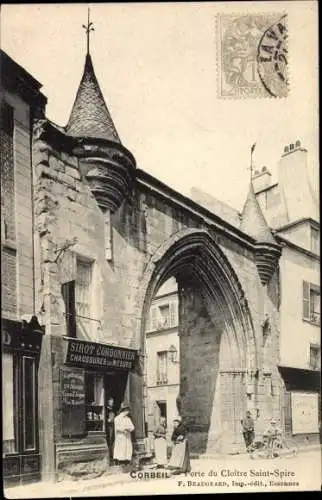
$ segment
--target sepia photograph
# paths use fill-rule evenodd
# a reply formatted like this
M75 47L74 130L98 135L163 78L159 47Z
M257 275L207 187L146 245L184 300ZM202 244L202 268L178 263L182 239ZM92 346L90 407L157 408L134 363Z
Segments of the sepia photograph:
M2 470L4 498L13 499L288 492L321 492L321 392L318 23L318 4L315 0L282 1L132 2L29 4L3 3L0 8L1 38L0 60L1 118L1 270Z

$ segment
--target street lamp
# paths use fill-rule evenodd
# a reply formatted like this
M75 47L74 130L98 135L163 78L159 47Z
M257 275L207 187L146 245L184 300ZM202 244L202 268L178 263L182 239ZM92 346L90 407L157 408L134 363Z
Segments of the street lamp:
M180 362L178 361L177 360L177 355L178 353L176 347L173 345L171 345L168 351L170 361L175 364L178 363Z

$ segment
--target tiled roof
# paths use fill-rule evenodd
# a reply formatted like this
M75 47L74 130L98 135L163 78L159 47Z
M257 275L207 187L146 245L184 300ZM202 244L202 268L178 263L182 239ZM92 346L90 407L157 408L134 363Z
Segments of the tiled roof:
M259 204L256 198L252 182L251 181L249 192L244 206L242 211L241 218L241 229L261 243L277 244L272 234L270 229L267 224Z
M76 137L86 137L107 139L119 143L121 142L109 112L106 105L94 71L91 56L87 53L83 76L80 83L66 130L69 135Z

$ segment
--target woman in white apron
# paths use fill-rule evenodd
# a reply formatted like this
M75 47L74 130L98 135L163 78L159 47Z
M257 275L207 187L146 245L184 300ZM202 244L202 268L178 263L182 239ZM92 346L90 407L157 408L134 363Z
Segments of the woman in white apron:
M178 474L190 472L191 469L189 451L187 436L187 431L184 425L181 421L181 419L174 419L174 429L172 435L171 440L173 444L172 453L168 465L168 469L170 469L173 474Z

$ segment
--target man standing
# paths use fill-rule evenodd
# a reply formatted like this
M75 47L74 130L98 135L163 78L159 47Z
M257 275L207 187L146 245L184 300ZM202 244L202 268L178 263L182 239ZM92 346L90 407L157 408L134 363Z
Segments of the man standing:
M253 442L255 437L254 426L254 421L249 410L246 412L246 416L245 418L241 420L243 437L244 437L246 448L247 451L249 447Z
M113 463L114 441L115 441L114 422L115 417L114 406L114 400L112 397L108 399L107 404L105 411L106 432L106 436L109 452L109 460L111 466Z

